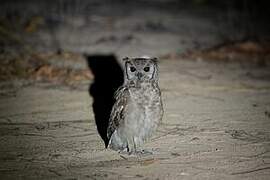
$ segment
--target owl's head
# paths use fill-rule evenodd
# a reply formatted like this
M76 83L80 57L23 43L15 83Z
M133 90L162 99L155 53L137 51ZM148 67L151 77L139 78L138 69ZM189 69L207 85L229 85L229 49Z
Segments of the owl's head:
M133 83L142 82L157 82L158 80L158 75L157 58L127 58L127 57L122 60L125 62L125 82L135 82Z

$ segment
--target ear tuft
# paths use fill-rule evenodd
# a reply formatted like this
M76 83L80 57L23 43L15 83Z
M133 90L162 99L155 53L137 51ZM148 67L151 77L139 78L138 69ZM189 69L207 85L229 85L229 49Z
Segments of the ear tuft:
M154 57L150 59L156 63L157 63L158 59L156 57Z
M129 59L128 57L125 57L121 60L126 61L130 60Z

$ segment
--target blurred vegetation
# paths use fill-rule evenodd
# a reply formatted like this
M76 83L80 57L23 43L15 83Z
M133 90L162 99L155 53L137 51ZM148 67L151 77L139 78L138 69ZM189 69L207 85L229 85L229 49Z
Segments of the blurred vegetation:
M43 1L42 6L47 7L55 6L48 11L49 8L42 8L40 12L37 10L29 8L32 12L28 14L22 11L22 6L15 7L11 6L16 3L25 4L21 1L9 0L1 0L0 6L0 81L6 81L18 78L31 78L40 81L52 81L71 82L83 80L91 78L91 74L85 70L75 70L71 68L61 67L56 67L49 63L49 59L60 59L65 61L71 57L78 60L81 56L77 54L73 55L69 52L57 53L58 48L49 54L35 53L30 46L25 40L31 35L37 32L45 26L51 26L58 23L57 17L55 20L55 15L59 16L63 16L67 13L75 14L79 12L84 14L90 6L96 7L98 3L104 4L106 2L94 1L71 0L63 1ZM214 12L223 14L221 21L225 21L228 25L234 27L236 35L243 34L243 39L225 40L221 46L211 48L206 50L189 53L189 58L193 59L232 60L248 60L253 61L259 64L264 64L270 57L269 43L257 41L256 36L261 30L268 31L270 25L269 23L270 11L269 1L257 0L225 0L221 1L213 0L175 0L166 1L142 0L135 3L143 3L151 1L150 5L159 5L161 6L165 3L169 4L171 3L179 5L191 5L195 10L213 8L218 10ZM129 1L123 0L114 0L107 3L110 4L117 3L129 3ZM25 3L29 3L29 7L34 3L38 1L26 0ZM157 24L148 24L153 30L156 29ZM173 6L170 8L180 8L180 6ZM270 39L264 39L264 41L270 41ZM48 20L47 15L51 16ZM50 21L50 25L46 24Z

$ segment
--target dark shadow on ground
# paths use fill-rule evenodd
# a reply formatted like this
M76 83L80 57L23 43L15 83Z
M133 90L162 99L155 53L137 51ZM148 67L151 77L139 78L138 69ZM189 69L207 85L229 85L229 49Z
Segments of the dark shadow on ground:
M118 63L114 55L102 55L96 54L98 55L86 55L87 62L90 69L94 76L94 81L89 87L89 93L93 98L93 111L95 115L95 120L97 128L99 134L103 140L106 148L108 144L107 130L110 113L115 100L114 99L114 94L117 89L121 86L124 80L123 76L123 72L121 67Z

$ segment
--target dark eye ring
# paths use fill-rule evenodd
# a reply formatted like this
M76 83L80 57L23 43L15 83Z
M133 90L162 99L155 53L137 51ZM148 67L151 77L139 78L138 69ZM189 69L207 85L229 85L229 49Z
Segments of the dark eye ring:
M149 72L150 68L151 67L144 67L144 71L147 72Z
M130 66L130 71L133 72L137 71L136 70L136 68L132 66L131 68Z

